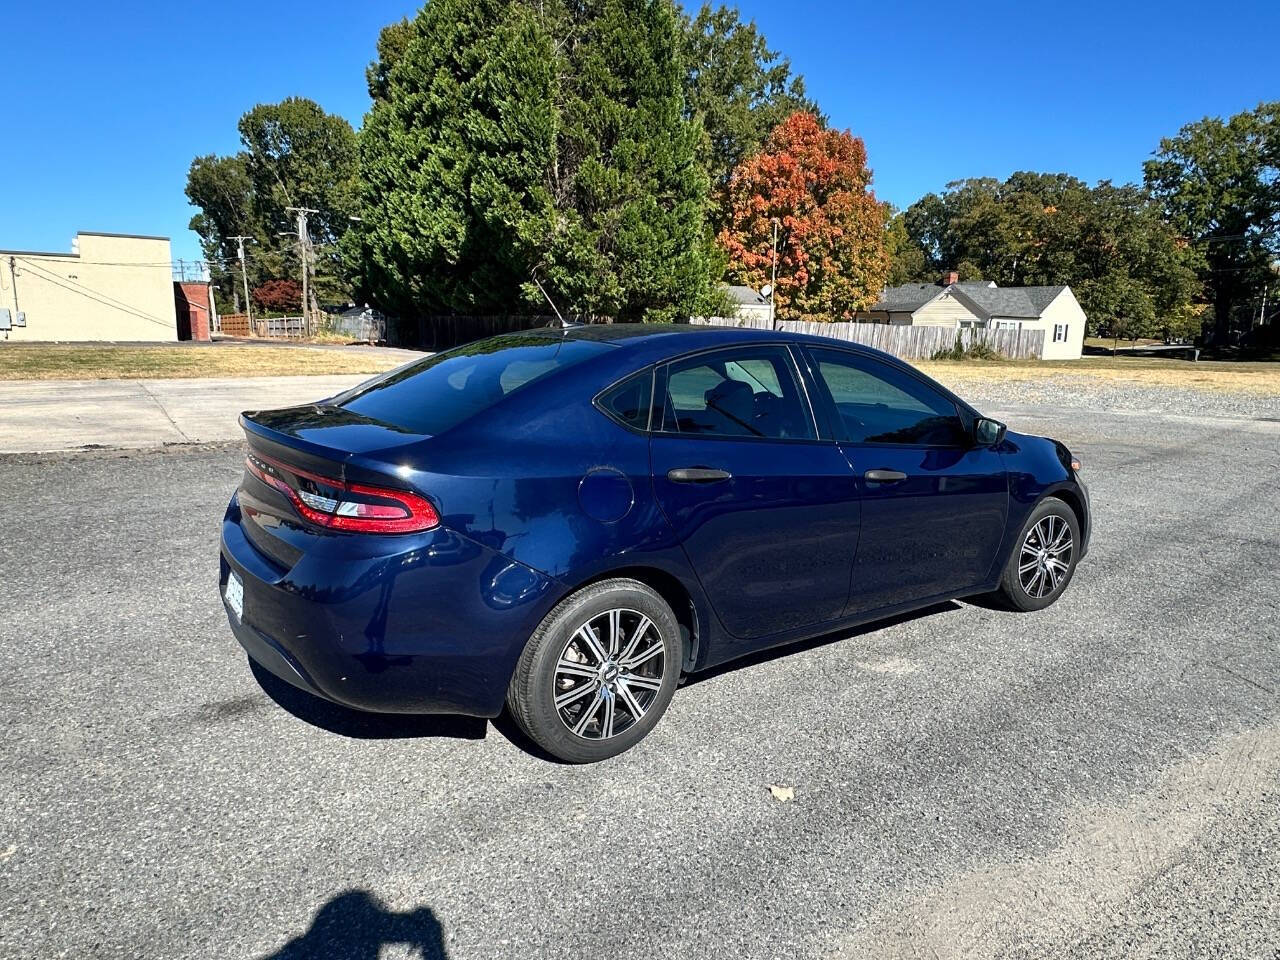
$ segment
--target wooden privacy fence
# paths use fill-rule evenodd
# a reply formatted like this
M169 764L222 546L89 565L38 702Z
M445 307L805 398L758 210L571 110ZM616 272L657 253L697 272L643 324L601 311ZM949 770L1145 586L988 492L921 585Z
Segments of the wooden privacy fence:
M247 337L251 335L249 320L246 314L220 314L219 319L219 325L218 332L228 336Z
M220 322L219 331L223 335L239 337L250 337L295 338L303 336L303 319L299 317L268 318L254 317L251 323L245 314L224 314L219 317Z
M955 346L958 338L962 346L967 347L978 341L1008 358L1039 358L1042 354L1045 332L1041 330L966 328L961 329L938 327L845 322L778 321L778 330L825 337L868 346L907 360L928 359L941 350L949 350ZM715 326L770 329L771 325L767 319L710 318L692 320L693 323Z

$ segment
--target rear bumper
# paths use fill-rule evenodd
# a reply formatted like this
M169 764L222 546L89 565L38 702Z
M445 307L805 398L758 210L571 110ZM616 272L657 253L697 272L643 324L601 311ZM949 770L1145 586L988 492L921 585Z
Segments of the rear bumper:
M501 712L509 680L526 640L558 594L551 579L443 527L423 534L379 538L373 551L368 540L348 555L341 554L341 534L324 556L305 556L285 572L250 543L243 528L237 499L233 498L223 521L219 588L225 602L227 577L233 572L243 581L243 617L226 608L233 635L254 661L281 679L328 700L360 710L397 713L447 713L491 717Z

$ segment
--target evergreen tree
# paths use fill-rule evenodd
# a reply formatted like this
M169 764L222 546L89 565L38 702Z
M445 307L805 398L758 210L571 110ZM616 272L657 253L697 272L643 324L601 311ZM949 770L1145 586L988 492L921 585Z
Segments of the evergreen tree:
M382 91L365 120L360 139L362 190L361 258L370 295L390 310L399 314L508 312L529 308L522 289L536 254L529 240L539 232L530 225L548 219L551 199L546 186L546 162L554 147L553 91L556 63L550 37L528 6L503 0L431 0L413 21L411 35L401 27L395 43L379 48L395 57L389 68L370 67L371 87Z
M699 128L682 116L681 67L673 57L678 20L670 0L431 0L413 21L411 36L398 24L380 41L381 61L368 71L375 102L361 134L361 164L364 181L361 253L370 290L378 301L398 313L546 311L532 277L538 278L563 312L586 318L671 319L691 315L709 302L712 257L704 225L708 182L695 154Z
M681 55L685 70L684 87L687 116L702 123L706 136L701 145L701 157L711 179L713 196L721 196L735 167L763 145L770 132L791 114L801 111L819 115L818 107L805 94L803 78L792 74L789 60L770 48L754 22L743 23L736 8L703 4L696 17L682 16Z

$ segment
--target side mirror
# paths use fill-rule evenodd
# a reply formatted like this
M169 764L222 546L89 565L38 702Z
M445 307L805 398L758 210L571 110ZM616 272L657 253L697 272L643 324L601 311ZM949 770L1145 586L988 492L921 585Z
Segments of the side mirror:
M975 442L978 446L990 447L998 445L1004 438L1007 429L1005 424L989 418L979 417L974 422L973 430Z

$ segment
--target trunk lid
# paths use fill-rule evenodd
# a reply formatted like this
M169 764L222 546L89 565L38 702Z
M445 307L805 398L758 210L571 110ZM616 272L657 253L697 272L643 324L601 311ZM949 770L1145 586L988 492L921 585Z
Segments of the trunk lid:
M309 551L324 549L347 532L379 532L359 529L360 517L342 512L366 510L392 512L402 504L428 503L397 469L412 448L430 438L327 404L310 404L290 408L245 412L240 419L249 447L238 496L243 530L256 549L283 571L290 569ZM387 534L430 528L419 524L401 529L386 529Z

